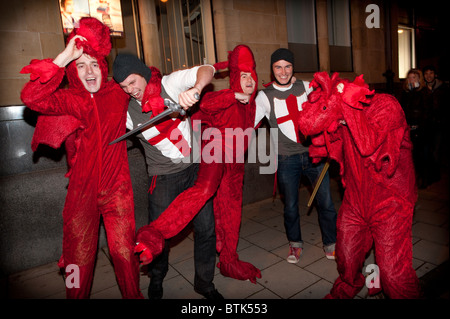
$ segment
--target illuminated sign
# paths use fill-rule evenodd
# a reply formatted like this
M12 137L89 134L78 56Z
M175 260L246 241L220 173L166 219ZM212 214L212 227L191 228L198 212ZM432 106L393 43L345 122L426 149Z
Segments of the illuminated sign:
M60 4L61 17L64 34L66 35L70 34L74 27L76 27L79 20L84 17L93 17L102 22L110 28L112 36L122 36L124 31L123 26L122 14L120 0L59 0Z

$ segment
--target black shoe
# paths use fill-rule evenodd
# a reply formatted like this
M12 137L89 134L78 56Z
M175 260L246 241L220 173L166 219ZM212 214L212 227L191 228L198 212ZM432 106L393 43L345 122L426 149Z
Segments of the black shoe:
M148 296L150 300L158 300L162 299L163 294L163 290L162 285L150 285L148 289Z
M224 300L224 298L216 289L205 293L199 293L202 295L207 299L210 300Z

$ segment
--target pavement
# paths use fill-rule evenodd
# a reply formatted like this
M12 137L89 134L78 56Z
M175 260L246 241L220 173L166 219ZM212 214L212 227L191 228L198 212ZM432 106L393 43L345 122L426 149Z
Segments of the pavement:
M299 189L302 234L304 242L304 249L299 264L291 264L286 261L288 246L283 224L283 205L279 198L274 199L270 198L244 206L243 211L238 252L241 260L251 262L261 270L262 276L255 284L225 277L216 269L214 284L225 299L321 299L329 292L338 274L335 261L326 258L322 246L321 237L316 208L307 209L310 191L305 185ZM440 181L433 184L426 189L420 190L413 221L412 233L413 237L413 266L421 282L425 299L449 299L448 278L449 240L449 197L448 174L444 174ZM65 282L55 260L54 262L14 274L1 280L1 299L65 299ZM186 228L174 241L171 248L169 271L163 285L164 291L163 299L181 299L198 300L204 298L194 291L193 234L190 228ZM107 247L100 247L98 254L91 295L91 299L121 299ZM331 183L332 195L337 211L341 204L341 195L338 181L332 178ZM140 285L143 294L146 298L149 281L145 268L141 268ZM367 288L363 288L354 299L367 299ZM374 263L373 250L367 257L365 266Z

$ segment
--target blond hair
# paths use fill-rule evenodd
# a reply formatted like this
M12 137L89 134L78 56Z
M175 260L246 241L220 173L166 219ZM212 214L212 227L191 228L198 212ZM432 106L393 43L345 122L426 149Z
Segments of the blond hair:
M419 69L413 68L408 71L404 82L403 85L403 89L407 91L409 91L408 82L408 76L411 74L416 74L419 78L419 86L417 89L418 91L424 88L426 84L425 83L422 71Z

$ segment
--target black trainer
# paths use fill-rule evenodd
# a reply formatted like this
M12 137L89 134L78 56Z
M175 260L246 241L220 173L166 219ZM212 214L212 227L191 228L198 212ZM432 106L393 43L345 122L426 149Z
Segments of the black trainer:
M161 285L150 284L148 290L148 296L150 300L157 300L162 299L163 293L162 283Z
M218 291L217 289L204 293L199 293L202 295L207 299L210 300L223 300L224 298Z

